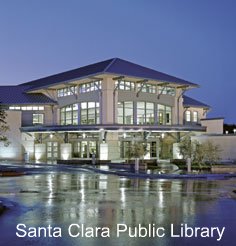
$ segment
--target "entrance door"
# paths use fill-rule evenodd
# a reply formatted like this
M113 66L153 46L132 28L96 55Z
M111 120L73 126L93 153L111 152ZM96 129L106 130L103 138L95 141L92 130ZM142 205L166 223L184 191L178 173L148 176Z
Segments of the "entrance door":
M146 146L146 153L144 157L145 159L156 158L158 157L158 150L157 146L158 146L156 141L152 141L150 142L139 142L139 144L144 144L142 145ZM132 141L121 141L121 143L120 147L121 147L120 151L121 155L121 158L130 158L130 151L132 143Z
M53 163L55 163L58 158L58 143L56 142L47 142L47 161Z
M80 141L75 143L74 142L73 153L73 157L84 158L92 158L92 154L94 153L97 157L98 155L97 146L97 142L95 141Z

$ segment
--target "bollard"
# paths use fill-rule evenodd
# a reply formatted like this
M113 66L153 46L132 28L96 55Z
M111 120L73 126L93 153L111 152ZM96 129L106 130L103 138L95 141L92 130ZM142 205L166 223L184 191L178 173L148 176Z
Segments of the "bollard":
M92 155L92 164L95 165L96 164L96 160L94 152Z
M139 170L139 158L135 158L135 172L138 172Z
M187 158L187 172L191 172L191 158Z

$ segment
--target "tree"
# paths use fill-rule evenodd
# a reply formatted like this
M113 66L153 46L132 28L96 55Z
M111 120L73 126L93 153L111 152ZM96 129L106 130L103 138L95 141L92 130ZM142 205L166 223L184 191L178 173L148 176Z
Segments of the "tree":
M204 160L206 163L213 164L217 162L220 158L219 159L219 154L221 151L221 150L218 145L213 144L211 141L207 141L203 143L202 142L202 147L204 151Z
M143 157L146 153L147 149L146 151L146 145L140 142L134 142L134 143L132 142L129 146L129 147L126 152L126 154L128 158L129 161L132 158L139 158Z
M181 141L179 145L179 149L180 153L183 157L183 159L192 158L193 153L193 149L194 149L192 144L190 136L185 136L187 137L184 137Z
M6 135L6 133L9 129L9 127L6 121L7 115L7 114L1 104L0 105L0 142L3 142L5 146L9 145L9 143L8 139Z
M219 159L219 154L221 150L220 150L219 146L214 144L210 141L208 141L201 143L195 140L196 141L191 141L191 136L186 136L188 137L183 138L179 145L180 153L183 157L183 159L191 158L192 159L192 163L195 164L199 165L200 168L202 164L211 164L209 165L216 163Z

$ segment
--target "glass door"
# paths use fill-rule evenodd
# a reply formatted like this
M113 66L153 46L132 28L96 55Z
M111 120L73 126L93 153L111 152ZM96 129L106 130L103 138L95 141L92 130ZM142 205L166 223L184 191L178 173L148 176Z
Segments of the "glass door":
M58 150L58 143L56 142L47 142L47 161L52 163L56 162L56 159L57 161L59 155Z

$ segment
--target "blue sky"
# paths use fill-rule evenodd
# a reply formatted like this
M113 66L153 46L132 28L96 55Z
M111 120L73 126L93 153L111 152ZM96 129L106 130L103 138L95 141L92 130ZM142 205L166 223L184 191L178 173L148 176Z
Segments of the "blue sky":
M235 26L236 20L236 1L232 0L101 0L33 0L9 0L0 2L0 85L18 84L106 59L116 57L128 60L199 84L201 89L195 89L187 94L212 106L210 117L225 117L225 123L236 123L236 112L234 108L235 103L236 81L234 74L236 70L236 30Z

